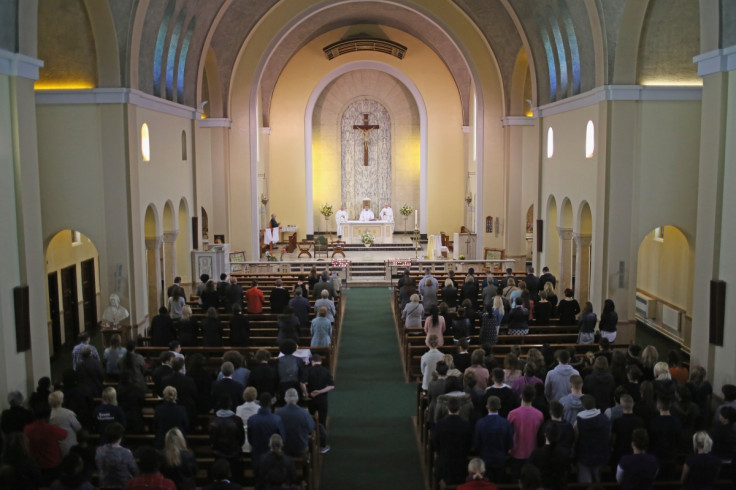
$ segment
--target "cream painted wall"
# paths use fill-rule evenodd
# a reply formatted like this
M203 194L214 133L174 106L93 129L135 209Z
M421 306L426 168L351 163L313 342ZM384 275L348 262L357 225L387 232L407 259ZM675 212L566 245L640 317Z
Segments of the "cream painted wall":
M4 374L0 376L0 393L5 394L13 390L18 390L25 394L29 393L34 384L32 371L27 367L28 353L16 353L16 338L14 326L15 319L14 314L13 287L22 284L21 271L22 252L18 230L21 225L17 219L22 216L17 207L17 191L15 183L14 126L15 122L11 116L12 101L10 89L13 80L6 76L0 75L0 207L3 211L0 215L0 223L7 232L0 235L0 246L3 251L0 261L0 272L4 279L0 285L0 320L3 327L0 330L0 370ZM31 298L41 298L41 306L43 302L42 295L43 288L38 291L31 291ZM0 404L3 408L8 407L4 395L0 400Z
M316 5L318 0L306 0L297 4L286 2L279 3L257 25L239 55L230 85L231 89L228 107L232 120L229 163L231 174L231 209L243 209L242 225L231 230L234 245L250 250L255 241L253 221L257 216L257 209L252 209L252 182L256 180L257 156L250 143L258 129L258 121L254 88L259 72L273 45L274 36L284 31L311 5ZM503 116L503 101L498 68L488 47L476 29L469 25L467 18L457 6L444 2L424 3L423 8L442 21L466 54L468 62L479 83L478 87L483 115L482 126L472 127L472 131L479 131L483 166L479 175L479 189L492 185L493 175L503 171L503 134L500 121ZM476 220L503 207L505 195L501 192L494 195L478 197L480 210L476 215ZM244 168L242 162L251 162L252 168ZM293 178L299 179L302 175L297 173ZM479 242L479 250L485 244ZM462 199L457 206L462 207Z
M691 274L694 255L690 248L687 238L675 227L664 226L664 240L656 240L654 230L644 237L638 252L636 287L640 289L688 311L691 311L692 293L692 278Z
M338 38L340 33L328 33L316 39L297 53L283 71L275 89L271 110L271 131L269 142L271 175L289 175L288 179L270 179L270 208L279 214L281 222L295 224L302 230L306 225L306 218L302 204L306 198L303 146L304 136L304 108L316 84L331 71L343 64L358 60L376 60L396 67L415 82L426 104L428 116L428 219L429 233L459 229L463 216L462 197L464 193L465 177L461 171L463 158L463 140L459 98L447 94L457 94L448 71L433 52L416 39L396 30L384 28L391 39L407 46L411 55L402 60L375 53L346 54L328 62L320 48ZM322 204L323 196L315 196L315 204ZM394 151L403 152L402 145ZM423 76L429 72L433 73L432 77ZM277 203L298 204L284 206ZM450 199L453 194L458 199ZM316 221L317 228L322 224Z

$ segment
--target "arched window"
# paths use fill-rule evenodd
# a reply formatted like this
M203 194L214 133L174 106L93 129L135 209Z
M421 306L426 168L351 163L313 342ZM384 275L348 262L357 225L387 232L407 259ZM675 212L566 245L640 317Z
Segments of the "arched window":
M554 133L552 127L548 128L547 139L547 158L552 158L552 157L554 153Z
M585 152L586 158L592 158L594 154L595 148L595 131L593 122L589 120L587 124L586 131L586 135Z
M182 129L181 136L181 143L182 147L181 150L182 156L182 160L185 161L187 160L187 138L186 131Z
M150 162L150 150L149 129L146 123L143 123L141 130L141 149L142 157L144 162Z

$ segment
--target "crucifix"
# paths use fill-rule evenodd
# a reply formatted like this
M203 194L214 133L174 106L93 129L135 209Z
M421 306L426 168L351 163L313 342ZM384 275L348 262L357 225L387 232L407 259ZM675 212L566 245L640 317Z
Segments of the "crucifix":
M364 142L364 166L368 166L368 132L371 130L378 129L381 127L378 125L369 125L369 114L364 112L363 117L363 125L353 125L353 130L360 130L363 132Z

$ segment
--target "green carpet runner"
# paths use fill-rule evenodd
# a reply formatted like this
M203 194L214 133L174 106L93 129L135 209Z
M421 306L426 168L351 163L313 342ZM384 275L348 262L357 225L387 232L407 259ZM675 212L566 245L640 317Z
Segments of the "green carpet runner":
M329 395L329 443L332 450L324 455L321 488L326 490L347 489L424 489L424 483L412 418L415 413L416 388L414 384L405 383L390 303L391 299L390 291L386 287L350 288L343 322L337 369L335 376L336 389Z

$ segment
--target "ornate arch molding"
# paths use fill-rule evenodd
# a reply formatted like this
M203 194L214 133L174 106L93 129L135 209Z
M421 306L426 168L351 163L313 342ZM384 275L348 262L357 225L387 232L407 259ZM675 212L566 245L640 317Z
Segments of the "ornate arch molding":
M281 35L274 36L274 41L267 52L258 82L261 92L261 100L263 123L264 127L270 126L269 117L272 94L280 74L295 52L316 37L337 28L358 24L368 24L383 25L401 30L415 37L434 50L453 76L462 104L464 126L469 123L472 77L471 70L467 62L467 57L445 29L427 14L417 9L392 0L381 0L370 2L357 2L345 0L328 4L323 3L301 11L289 24L285 25ZM376 3L383 4L381 8L376 8Z
M107 3L94 0L85 0L84 4L88 14L94 38L94 43L96 52L98 88L120 87L125 81L121 78L121 68L118 43L115 33L116 32L111 11Z
M615 56L611 81L615 85L634 85L637 81L638 56L642 30L649 6L650 0L626 1L620 21L615 51Z

